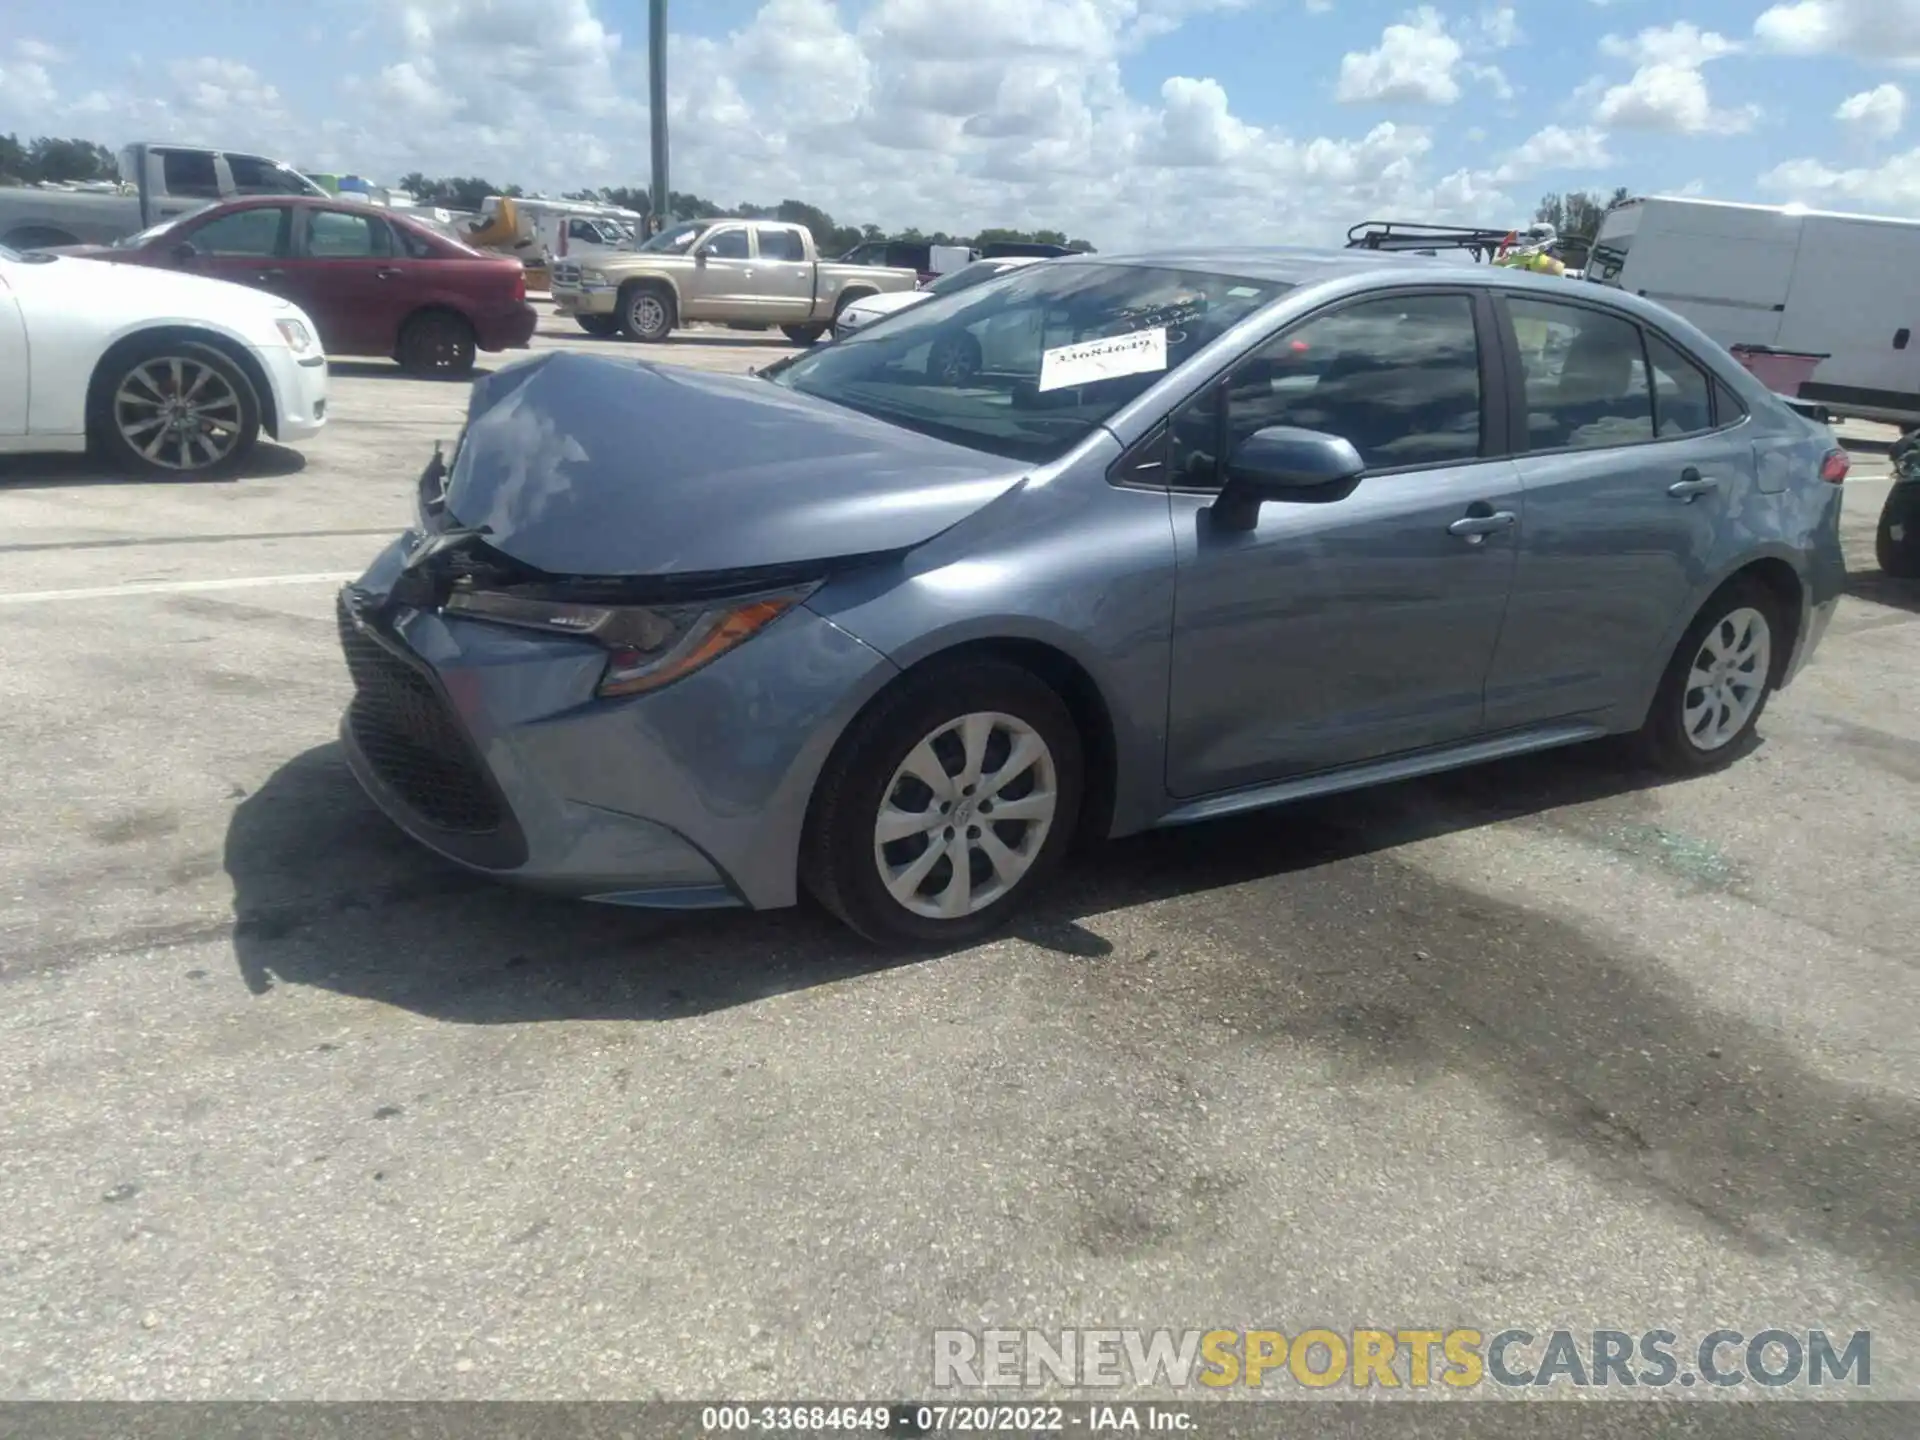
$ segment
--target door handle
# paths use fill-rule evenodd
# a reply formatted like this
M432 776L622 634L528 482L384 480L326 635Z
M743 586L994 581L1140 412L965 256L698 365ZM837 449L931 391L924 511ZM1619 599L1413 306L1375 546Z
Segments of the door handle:
M404 272L396 267L380 267L375 271L376 279L385 280L401 276Z
M1699 495L1717 490L1719 483L1715 478L1703 476L1696 468L1690 467L1682 471L1681 478L1667 487L1667 493L1671 496L1689 503Z
M1481 544L1488 534L1512 527L1518 519L1514 512L1501 511L1484 514L1464 516L1448 525L1448 534L1464 538L1471 544Z
M265 280L272 280L284 278L285 274L284 270L276 268L259 271L258 278Z

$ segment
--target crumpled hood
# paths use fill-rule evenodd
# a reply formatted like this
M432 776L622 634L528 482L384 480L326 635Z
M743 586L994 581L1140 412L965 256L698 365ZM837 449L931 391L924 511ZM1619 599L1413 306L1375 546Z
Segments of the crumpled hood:
M466 432L447 484L446 511L462 527L484 527L486 544L525 564L553 574L605 576L695 574L897 551L930 539L1021 483L1024 471L1016 463L905 430L754 378L555 350L506 367L474 383Z

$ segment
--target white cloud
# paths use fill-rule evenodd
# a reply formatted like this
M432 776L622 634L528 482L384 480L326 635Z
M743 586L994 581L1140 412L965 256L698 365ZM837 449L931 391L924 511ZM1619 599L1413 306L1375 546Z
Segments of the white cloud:
M1840 169L1814 159L1793 159L1776 166L1759 177L1759 185L1765 191L1787 201L1831 208L1867 210L1879 214L1920 215L1920 148L1890 158L1878 166Z
M1751 128L1759 118L1758 107L1746 106L1728 110L1714 106L1702 66L1740 51L1738 43L1684 21L1668 26L1646 28L1630 39L1610 35L1601 40L1602 53L1634 63L1637 67L1627 82L1603 87L1593 108L1594 119L1604 126L1688 134L1734 134Z
M1448 32L1443 17L1432 7L1421 7L1403 22L1386 25L1379 45L1370 51L1348 52L1342 59L1335 95L1341 103L1392 103L1451 104L1459 98L1462 90L1453 72L1465 54L1464 46Z
M10 109L25 111L41 110L52 105L58 94L46 65L30 60L22 59L0 65L0 93Z
M1903 125L1908 103L1906 94L1899 86L1889 82L1850 96L1843 100L1834 113L1835 118L1868 138L1887 139L1897 134Z
M671 37L672 186L724 203L808 199L844 220L967 232L994 225L1061 227L1112 251L1194 234L1219 242L1339 242L1353 222L1392 216L1483 224L1520 214L1496 161L1436 176L1432 137L1419 125L1327 123L1330 134L1298 133L1249 121L1219 79L1191 69L1144 93L1129 94L1121 70L1136 47L1204 10L1232 9L1236 0L975 0L958 25L952 0L764 0L728 35ZM552 193L585 185L645 185L649 169L645 39L617 32L611 0L403 0L370 28L364 70L318 81L329 98L302 115L285 98L302 57L258 70L219 54L173 64L100 64L80 98L52 96L28 110L16 82L0 89L0 130L41 127L111 140L157 134L260 151L309 167L395 180L402 174L480 175ZM1456 36L1418 12L1400 29L1441 33L1453 48L1444 67L1457 94L1475 85L1498 91L1492 56L1519 35L1498 4L1460 22ZM11 80L35 59L0 51Z
M1768 7L1754 22L1754 35L1771 49L1790 54L1847 53L1869 61L1908 64L1920 63L1920 0L1793 0Z
M54 46L32 38L15 39L12 48L13 52L21 61L49 65L63 64L70 58L67 54Z
M1514 149L1505 159L1498 173L1505 178L1516 178L1539 171L1590 171L1606 169L1618 163L1607 147L1607 136L1603 131L1592 127L1570 130L1557 125L1550 125L1543 128Z

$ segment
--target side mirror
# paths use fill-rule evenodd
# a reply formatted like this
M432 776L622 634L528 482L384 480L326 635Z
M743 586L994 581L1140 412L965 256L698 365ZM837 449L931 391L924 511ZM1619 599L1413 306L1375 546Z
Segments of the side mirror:
M708 263L709 249L705 246L699 246L693 252L693 257L697 266L704 266Z
M189 264L196 259L199 253L197 249L191 242L181 241L174 246L171 252L171 256L174 262L181 265Z
M1278 425L1260 430L1243 441L1227 460L1224 486L1211 510L1215 523L1229 530L1253 529L1261 505L1270 500L1324 503L1347 495L1367 467L1356 448L1345 438L1323 432Z

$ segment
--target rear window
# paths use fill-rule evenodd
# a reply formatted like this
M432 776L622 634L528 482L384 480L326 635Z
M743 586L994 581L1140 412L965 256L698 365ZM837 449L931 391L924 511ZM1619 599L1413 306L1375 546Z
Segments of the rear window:
M214 158L209 152L168 151L161 154L163 183L168 194L172 196L217 199L220 194Z

